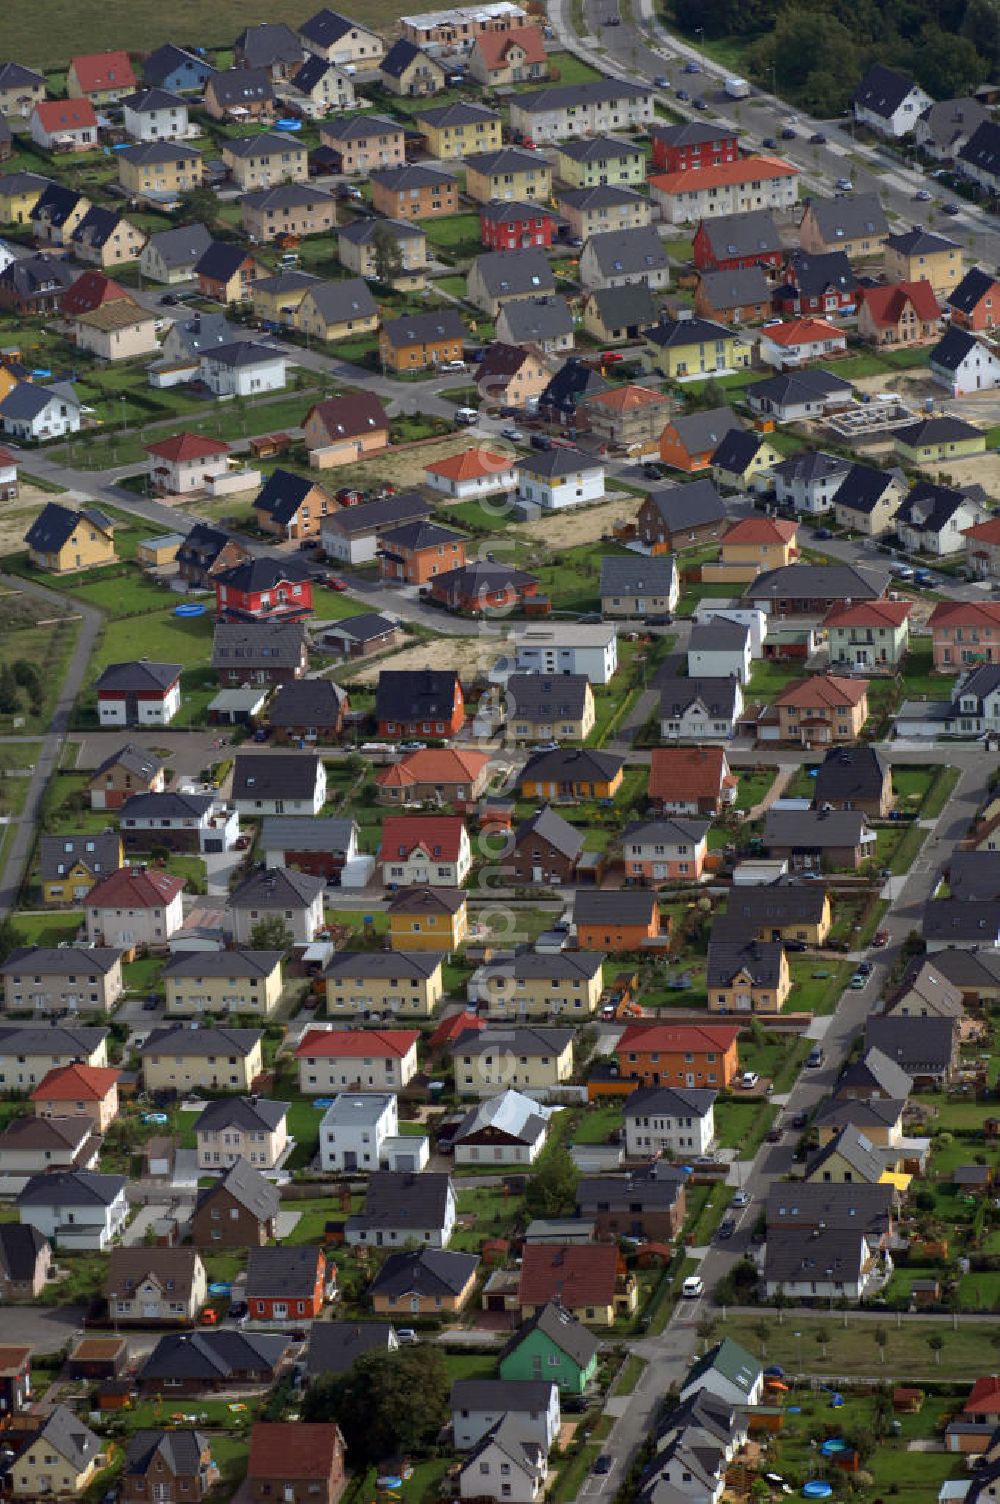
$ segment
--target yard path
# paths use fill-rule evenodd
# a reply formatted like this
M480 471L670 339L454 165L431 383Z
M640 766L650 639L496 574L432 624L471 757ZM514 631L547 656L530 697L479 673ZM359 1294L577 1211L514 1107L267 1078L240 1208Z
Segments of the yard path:
M775 779L765 794L763 799L749 810L746 817L747 821L753 821L762 817L777 799L781 797L790 782L798 771L799 764L795 763L780 763Z
M76 608L81 620L76 642L54 705L51 722L41 742L22 812L8 823L11 833L0 879L0 916L6 915L14 905L25 874L39 824L40 804L48 781L57 768L69 721L103 623L102 613L78 602ZM23 579L0 575L0 584L33 596L59 613L65 610L65 600L62 596Z

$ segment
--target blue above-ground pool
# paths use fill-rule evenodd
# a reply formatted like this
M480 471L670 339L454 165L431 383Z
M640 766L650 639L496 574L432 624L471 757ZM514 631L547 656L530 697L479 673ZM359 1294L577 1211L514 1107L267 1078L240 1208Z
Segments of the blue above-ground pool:
M186 602L178 605L174 611L175 616L185 618L194 618L199 617L205 614L206 608L203 603L195 602Z
M832 1496L833 1490L830 1484L822 1480L813 1480L806 1483L801 1490L803 1497L811 1499L826 1499Z
M214 1296L230 1296L232 1291L232 1285L228 1282L214 1282L209 1284L208 1289L209 1293Z
M300 119L287 117L276 120L274 128L278 131L295 132L302 130L302 123Z
M830 1457L841 1454L850 1450L849 1445L846 1441L840 1438L830 1438L821 1445L820 1450L821 1456Z

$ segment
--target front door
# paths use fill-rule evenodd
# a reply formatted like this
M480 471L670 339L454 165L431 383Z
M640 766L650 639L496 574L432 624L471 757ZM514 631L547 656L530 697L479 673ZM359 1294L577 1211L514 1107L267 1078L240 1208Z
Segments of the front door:
M653 879L660 880L667 878L667 868L665 863L659 862L653 863Z
M356 1151L345 1151L344 1156L344 1163L343 1167L345 1171L355 1171L357 1168L357 1155Z
M693 1072L687 1072L685 1076L685 1083L688 1088L694 1088L696 1084L695 1075Z

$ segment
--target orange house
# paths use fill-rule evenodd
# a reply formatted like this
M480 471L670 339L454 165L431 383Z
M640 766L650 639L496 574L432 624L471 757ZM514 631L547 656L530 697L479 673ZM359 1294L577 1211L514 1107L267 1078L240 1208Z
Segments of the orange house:
M401 526L381 536L378 547L380 575L382 579L402 583L423 585L435 577L466 564L465 536L451 529L429 521L418 520Z
M725 1088L730 1086L739 1068L737 1044L739 1029L735 1024L634 1024L626 1028L615 1050L622 1078L635 1080L646 1086L681 1086L707 1088Z
M120 1072L115 1068L89 1066L78 1061L49 1071L30 1094L36 1117L54 1117L73 1116L90 1118L101 1133L105 1132L117 1116L119 1107L118 1084Z
M667 422L660 435L659 444L660 459L663 463L687 473L694 473L710 468L715 450L728 431L739 426L730 408L709 410L675 418Z
M574 906L574 920L579 949L618 953L638 950L661 935L660 913L654 892L643 890L624 890L617 892L581 890L577 891Z
M723 534L720 540L721 561L724 566L738 570L751 569L759 572L792 564L798 556L796 523L785 519L750 515L733 523Z
M256 1321L296 1321L313 1319L322 1315L328 1278L327 1261L323 1250L314 1247L252 1247L249 1251L245 1291L250 1318Z

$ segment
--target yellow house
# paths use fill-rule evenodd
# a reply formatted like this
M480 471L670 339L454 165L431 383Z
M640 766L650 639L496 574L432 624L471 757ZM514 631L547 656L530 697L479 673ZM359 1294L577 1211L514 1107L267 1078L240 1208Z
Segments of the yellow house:
M34 173L22 171L3 176L0 180L0 223L5 225L30 223L31 213L42 194L50 185L50 181Z
M723 942L710 947L707 976L708 1012L770 1014L779 1013L791 991L791 976L786 954L780 942L762 942L755 940L744 943Z
M797 524L790 520L768 517L753 513L731 524L722 535L720 542L720 556L723 567L747 572L748 579L759 572L789 565L798 557L797 539Z
M586 188L608 185L622 187L639 187L646 180L646 159L641 147L623 139L603 135L584 138L560 145L557 149L556 174L561 181L575 188Z
M245 192L287 182L308 182L308 149L286 134L268 133L230 139L222 147L222 159L238 187Z
M66 833L55 836L41 836L39 851L39 870L43 900L45 907L65 906L82 900L97 880L123 865L123 849L118 831L84 834Z
M415 886L400 890L388 904L389 944L394 951L435 951L446 954L454 951L465 941L468 931L467 900L461 890Z
M327 1013L336 1018L372 1012L385 1016L430 1018L443 995L442 954L428 951L409 953L399 950L379 952L341 952L334 956L325 972Z
M840 1129L825 1145L806 1167L805 1181L815 1183L874 1185L892 1183L892 1170L886 1166L884 1154L867 1135L851 1123Z
M734 428L724 437L712 457L712 478L719 485L738 490L746 490L759 477L769 474L784 456L761 434Z
M480 1010L485 1006L486 1016L492 1020L548 1020L554 1017L579 1019L596 1013L603 986L603 956L596 952L578 952L542 953L526 952L516 955L511 961L488 963L478 974Z
M331 342L366 333L374 333L378 329L379 309L363 279L348 279L337 282L320 282L307 290L295 313L293 324L298 331L319 339Z
M179 1092L202 1089L249 1092L263 1069L261 1031L254 1029L218 1027L191 1028L169 1025L152 1031L139 1051L145 1090Z
M520 791L522 799L546 800L569 796L579 799L612 799L622 786L624 763L617 756L592 749L585 748L569 752L564 750L544 751L535 754L521 772Z
M502 121L498 114L481 105L463 101L418 113L414 122L424 135L428 154L443 160L466 157L474 154L499 150L502 144Z
M144 198L153 195L160 201L181 195L199 186L202 182L203 168L201 154L193 148L169 141L139 143L116 153L120 183L130 195Z
M478 153L466 159L466 191L471 198L481 203L499 200L514 202L549 201L552 187L552 171L546 159L537 153L513 146L506 146L495 152Z
M310 288L320 283L313 274L293 270L257 279L252 285L251 298L254 314L259 320L289 327L294 325L296 313Z
M856 1128L875 1146L882 1149L895 1148L902 1138L902 1103L879 1098L867 1100L830 1100L826 1108L821 1107L817 1115L816 1124L820 1148L824 1148L833 1141L844 1128L850 1126Z
M986 452L986 433L961 419L950 415L924 418L895 432L894 439L895 448L901 457L918 466L928 462L939 463Z
M571 1029L506 1026L502 1028L488 1027L463 1040L454 1054L456 1091L462 1096L490 1096L505 1088L548 1090L567 1082L573 1073L573 1033Z
M52 1039L48 1038L48 1029L41 1030L34 1024L10 1025L0 1046L0 1078L6 1090L26 1092L40 1084L53 1069L77 1063L98 1067L107 1067L107 1037L104 1029L79 1029L74 1027L70 1038L63 1026L51 1029Z
M735 888L731 889L727 910L728 915L739 920L758 941L799 941L818 948L825 943L832 921L832 910L828 892L819 883L748 889L742 892Z
M644 227L652 222L650 200L631 189L618 186L601 185L592 189L560 189L557 198L557 210L567 221L571 234L584 242L593 234Z
M651 362L655 370L671 379L699 375L710 376L733 370L748 369L752 361L752 347L750 343L743 343L732 330L716 322L696 317L691 319L666 321L645 332Z
M915 227L906 232L890 236L886 242L885 259L885 271L889 283L928 281L936 293L950 292L963 278L963 259L961 246L945 237L919 227Z
M63 573L105 565L117 561L113 540L114 524L98 507L92 506L76 512L55 502L48 502L38 515L25 536L30 562L37 568L55 573Z
M9 1476L12 1495L16 1498L32 1499L79 1496L89 1487L104 1459L101 1439L64 1405L57 1405L45 1419L38 1431L15 1458Z
M182 952L172 957L162 973L165 991L167 1017L199 1017L204 1014L229 1015L235 1013L266 1017L274 1012L280 999L283 985L282 952L269 950L236 949L217 952Z

